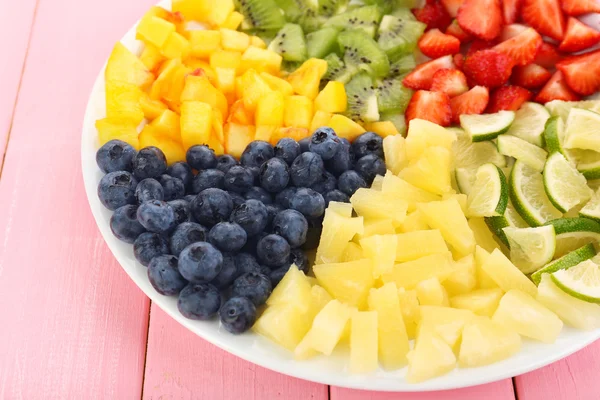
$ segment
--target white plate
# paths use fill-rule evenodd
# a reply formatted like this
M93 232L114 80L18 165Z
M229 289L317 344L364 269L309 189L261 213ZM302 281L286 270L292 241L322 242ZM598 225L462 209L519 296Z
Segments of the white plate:
M583 348L600 337L600 330L588 332L565 328L556 342L552 345L525 341L521 352L509 359L485 367L469 369L457 369L447 375L418 384L407 384L404 379L406 368L393 372L378 371L368 375L350 375L347 370L347 357L339 352L328 358L320 357L306 361L295 361L287 351L261 336L252 333L236 336L229 334L220 327L218 322L204 322L188 320L178 313L176 298L163 296L157 293L150 284L144 267L134 259L131 245L121 242L112 235L109 225L109 220L112 212L104 208L97 198L97 186L103 174L95 163L95 153L99 146L94 125L96 120L105 117L104 94L104 79L102 70L96 81L90 96L84 119L82 139L82 171L88 199L97 224L110 249L125 271L151 300L178 322L204 339L232 354L263 367L288 375L320 383L351 388L382 391L428 391L458 388L482 384L522 374L544 366L563 358ZM141 43L135 40L135 31L133 27L122 39L122 43L139 54ZM163 1L159 4L170 9L170 1Z

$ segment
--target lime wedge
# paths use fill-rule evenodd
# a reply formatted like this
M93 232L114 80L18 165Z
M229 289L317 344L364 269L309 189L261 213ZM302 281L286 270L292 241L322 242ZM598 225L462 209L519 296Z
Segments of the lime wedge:
M594 193L592 197L584 206L579 213L581 217L588 218L600 223L600 189Z
M549 153L558 152L566 156L566 152L563 148L563 145L565 133L565 125L563 119L557 116L554 116L549 119L546 124L544 132L544 138L546 147Z
M548 159L544 168L543 174L544 188L550 200L554 206L564 213L567 212L579 204L587 201L591 198L592 190L587 186L587 182L584 176L560 153L553 153Z
M447 128L456 134L457 139L452 144L452 150L454 157L455 168L465 168L476 169L480 166L486 163L492 163L500 167L506 166L506 158L499 153L494 143L487 141L473 143L469 135L461 129L455 128Z
M501 169L493 164L489 163L483 165L477 169L476 178L468 196L468 215L474 217L485 217L500 216L504 214L508 200L508 188L505 176Z
M580 263L586 260L591 259L596 255L596 250L591 243L586 245L585 245L580 248L568 253L546 265L532 274L531 277L534 283L539 284L540 281L543 274L549 274L563 269L567 269Z
M592 150L600 152L600 114L587 110L573 108L570 112L566 124L564 147L570 149L574 148Z
M551 275L552 279L557 286L565 292L578 299L593 303L600 303L600 266L589 260L586 260L568 269L559 270Z
M509 242L503 230L504 227L526 228L530 226L521 217L514 207L509 199L504 215L500 216L485 218L485 222L491 231L508 247L510 247Z
M462 193L468 195L471 191L472 187L475 182L477 169L467 168L458 168L455 173L455 177L458 189Z
M543 149L515 136L507 135L500 135L497 139L497 145L499 153L507 156L512 157L523 162L533 169L542 172L548 153Z
M550 117L548 110L543 106L539 104L530 102L525 102L515 114L515 120L508 130L507 134L518 137L526 141L539 147L542 147L543 143L543 135L546 122Z
M576 165L578 171L582 173L585 178L591 180L600 178L600 153L595 151L590 150L570 149L571 150L566 150L567 158Z
M600 100L569 101L555 100L545 104L545 106L549 111L552 116L556 116L560 117L564 121L566 121L569 113L572 108L579 108L594 111L600 113Z
M503 229L509 243L510 253L510 259L525 275L535 271L552 260L555 249L555 231L552 225L546 226L531 228L517 228L507 227Z
M515 119L515 112L511 111L501 111L496 113L479 115L475 114L464 114L460 116L460 122L461 126L470 137L473 143L474 142L488 141L507 131Z
M581 217L579 218L561 218L553 220L547 223L554 225L556 236L556 242L555 258L562 256L589 243L593 243L597 249L600 243L600 223L590 219Z

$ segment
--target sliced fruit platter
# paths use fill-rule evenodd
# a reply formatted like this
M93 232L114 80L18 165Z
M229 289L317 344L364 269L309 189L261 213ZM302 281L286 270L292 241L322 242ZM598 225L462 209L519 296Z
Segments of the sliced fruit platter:
M421 5L410 0L350 2L331 0L176 0L153 7L113 50L92 94L85 119L82 158L88 199L105 240L126 271L154 302L185 326L215 344L252 362L295 376L336 385L381 390L431 390L474 385L523 373L568 355L600 337L600 103L600 60L597 3L579 0L429 0Z

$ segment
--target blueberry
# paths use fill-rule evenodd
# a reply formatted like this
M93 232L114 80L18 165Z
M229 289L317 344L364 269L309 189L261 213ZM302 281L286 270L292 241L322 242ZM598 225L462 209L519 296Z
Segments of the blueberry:
M197 242L189 245L180 253L178 266L181 273L188 281L195 282L210 282L221 272L223 261L222 253L211 244L206 242Z
M274 234L269 234L261 239L257 244L256 250L259 261L270 267L276 267L282 265L288 260L290 252L290 245L282 236Z
M308 229L308 223L305 217L300 212L289 209L280 212L276 215L272 223L272 229L273 233L279 235L287 240L287 241L291 247L300 247L306 240L306 236Z
M382 137L372 132L366 132L356 138L352 144L352 148L355 154L357 159L359 159L367 155L374 155L377 157L384 158L383 141Z
M256 308L252 301L245 297L233 297L223 304L220 309L219 312L220 319L223 326L228 332L235 334L240 334L245 332L253 326L257 316Z
M339 190L335 189L325 194L324 198L326 203L326 206L329 206L329 203L333 201L335 202L339 202L348 203L350 200L348 196L344 193Z
M226 190L235 192L240 193L245 193L253 187L254 181L254 176L250 170L242 166L233 166L225 173L224 184Z
M102 172L107 173L119 171L126 171L131 172L133 169L133 160L136 154L136 150L129 144L120 140L111 140L103 145L97 152L96 159L97 164L102 171Z
M318 181L322 175L324 167L323 161L319 155L311 152L306 152L297 157L292 164L290 171L291 180L296 187L310 187Z
M311 138L310 137L306 137L306 138L300 140L298 143L300 147L300 153L310 152L310 151L309 147Z
M247 239L247 235L244 229L236 223L226 222L220 222L211 228L208 235L209 241L219 250L227 252L238 252L245 244Z
M287 187L290 179L290 175L288 165L282 160L278 158L272 158L263 164L260 170L259 177L261 186L266 190L273 193L278 193Z
M337 180L335 176L329 172L324 171L321 178L318 182L311 186L312 189L319 193L323 195L332 190L336 189L337 185Z
M110 228L116 238L127 243L133 243L140 234L144 233L146 229L140 223L137 219L136 212L138 208L133 205L125 205L125 206L118 208L111 217L110 222Z
M309 145L310 151L319 155L324 160L328 160L334 157L337 151L342 145L334 130L327 127L321 127L315 131L311 137Z
M137 210L137 219L149 232L163 233L168 232L176 226L176 216L173 207L164 201L153 200L142 203Z
M235 260L235 256L232 254L223 253L223 262L221 270L217 276L210 283L221 290L226 288L232 284L232 283L239 275Z
M302 247L302 249L307 250L312 250L317 248L319 244L323 227L322 226L322 219L318 218L316 219L308 219L309 228L307 234L307 238L305 243Z
M251 199L246 201L232 211L231 217L231 221L239 225L246 233L248 237L254 236L263 231L268 223L268 213L267 206L257 200Z
M153 258L169 253L169 245L166 237L157 233L145 232L138 236L133 245L134 256L142 265L147 266Z
M253 186L249 191L244 194L244 198L247 200L252 199L260 201L265 205L272 204L272 198L271 194L261 187L257 186Z
M164 189L160 182L153 178L146 178L138 183L135 192L135 196L137 200L138 204L148 201L153 200L164 200Z
M172 255L162 255L152 259L148 266L148 277L150 282L156 291L162 295L171 296L179 294L188 283L179 272L178 267L178 258Z
M192 219L190 208L190 205L188 201L184 199L178 199L167 202L173 209L175 213L176 225L180 225L182 223L191 221Z
M243 252L235 255L235 263L238 275L236 277L244 274L248 272L256 272L260 271L261 267L255 257L249 253Z
M286 162L289 165L291 165L297 156L301 155L300 146L294 139L288 138L283 138L279 140L274 148L274 156L279 158Z
M294 187L290 187L286 188L280 192L275 196L275 203L285 209L289 208L290 206L290 200L295 194L298 189Z
M304 273L308 273L309 266L309 262L308 258L304 252L300 249L292 249L290 253L290 262L289 260L290 265L295 264L299 270L303 271Z
M185 162L178 162L173 164L167 168L167 174L182 181L186 189L190 187L194 176L191 167Z
M128 204L134 204L136 201L135 194L135 190L138 183L135 177L130 173L126 171L118 171L108 173L102 178L98 187L98 196L101 203L107 208L113 211Z
M230 155L226 154L218 157L217 162L216 168L224 173L225 173L232 167L236 165L238 165L238 163L235 158Z
M190 283L180 292L177 305L180 312L186 318L194 320L208 320L217 314L221 304L221 297L219 291L212 285L204 283Z
M371 184L376 176L379 175L383 176L386 172L386 168L385 161L381 158L375 155L371 154L363 157L358 160L354 168L365 180L368 185L372 185Z
M254 181L253 181L255 186L259 186L260 185L260 181L259 177L260 173L260 168L258 167L245 167L246 169L250 171L253 177Z
M197 194L208 188L213 188L224 189L224 182L225 174L221 171L217 169L208 169L199 172L194 178L192 182L191 189L191 193Z
M133 161L133 175L139 180L150 178L157 178L166 172L167 168L166 158L163 152L158 147L150 146L142 149L137 153Z
M339 177L338 182L338 189L342 192L351 197L359 188L366 188L367 184L365 180L354 170L350 170L345 172Z
M325 168L335 176L339 176L346 171L351 169L353 165L353 156L350 150L349 146L344 145L339 147L337 151L333 157L325 162Z
M267 208L268 217L267 218L267 226L265 227L265 231L271 232L272 228L272 223L276 215L284 209L280 206L276 204L272 205L268 205Z
M196 196L190 205L192 215L200 224L211 227L217 223L228 220L233 208L233 203L231 198L228 193L223 190L214 188L210 188L204 190Z
M274 157L274 150L272 145L267 142L258 140L250 143L246 148L242 154L240 160L242 165L249 167L261 167L262 164L268 160Z
M307 218L314 218L322 216L325 210L325 201L322 195L312 189L306 188L302 188L297 190L294 196L290 200L290 208L300 212Z
M217 165L217 157L212 149L205 145L196 145L191 147L187 150L186 157L187 162L191 168L198 170L198 171L215 168Z
M272 286L269 278L266 276L257 272L249 272L242 275L235 280L232 286L232 297L247 297L255 306L259 306L265 303L272 291Z
M176 227L170 236L170 249L172 254L178 256L188 246L194 243L207 241L207 230L202 225L192 222L184 222Z
M169 201L182 198L185 194L185 187L182 181L179 179L166 174L163 174L159 179L159 181L162 186L164 190L164 200Z
M191 202L195 199L196 195L194 194L189 194L191 195L186 195L184 198L187 202L191 204Z
M232 192L227 192L230 196L232 200L233 204L233 208L234 210L242 204L245 203L246 199L245 197L238 193Z

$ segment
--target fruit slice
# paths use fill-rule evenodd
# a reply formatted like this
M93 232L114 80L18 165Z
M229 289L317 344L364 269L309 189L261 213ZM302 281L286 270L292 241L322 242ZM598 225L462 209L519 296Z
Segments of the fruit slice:
M508 227L526 228L530 226L521 217L514 207L509 199L505 212L503 216L485 218L485 222L489 229L507 246L509 246L508 240L502 229Z
M438 92L442 92L448 94L450 98L463 94L469 90L465 74L459 70L449 70L443 69L436 72L432 81L431 91Z
M541 87L548 82L552 75L547 69L537 64L533 63L522 67L515 67L512 78L513 83L524 88L531 89L536 89Z
M423 54L431 58L436 58L447 55L453 55L459 52L460 48L460 40L451 35L442 33L439 29L431 29L420 38L418 42L419 48Z
M508 240L510 249L510 259L525 275L534 272L544 265L551 261L554 255L556 244L556 237L553 225L531 228L520 228L506 227L503 230Z
M527 102L522 105L520 109L516 111L515 118L513 123L508 130L507 134L515 136L527 141L539 147L541 147L543 143L542 136L543 135L546 122L550 117L550 115L546 108L539 104L531 102Z
M359 188L351 198L350 201L357 214L366 218L381 219L391 219L396 224L401 223L405 219L408 206L407 202L396 197L389 193L384 193L376 190Z
M363 312L354 312L351 318L350 349L350 366L349 368L352 373L367 373L376 370L378 366L378 313L374 311L367 311Z
M453 263L453 271L444 282L443 284L449 295L456 295L470 292L476 287L477 283L475 259L473 255L468 255Z
M506 85L494 90L490 97L489 103L487 109L487 113L493 113L504 110L509 111L517 111L523 104L531 99L532 93L524 88L517 86ZM515 79L513 73L513 81Z
M442 69L454 69L455 67L452 56L448 55L437 59L435 59L419 65L403 79L404 86L417 90L429 90L432 84L433 78L436 72Z
M456 139L456 135L451 131L429 121L420 119L416 119L411 124L408 131L406 141L406 152L409 162L415 161L422 155L426 148L436 146L444 147L449 150L452 148L452 144Z
M416 290L407 290L404 288L398 288L398 298L406 330L409 340L415 338L420 313L418 299L417 300Z
M332 53L323 58L327 63L327 70L323 77L324 80L330 81L332 80L344 83L348 82L356 72L353 68L348 68L336 53ZM336 47L337 45L337 30L336 32Z
M462 343L460 349L458 362L460 367L477 367L487 365L510 357L518 352L521 347L521 338L517 333L487 318L476 318L465 325L462 335Z
M389 112L391 111L404 112L412 96L413 92L411 89L407 88L402 84L402 80L399 78L386 78L378 84L376 89L377 95L378 110L381 112Z
M548 159L544 168L543 179L544 177L544 187L550 200L556 208L565 213L580 204L587 202L591 197L593 192L587 185L585 177L573 167L571 163L560 153L554 153Z
M442 126L449 126L452 120L452 110L449 96L445 93L427 91L423 90L418 90L412 97L408 105L406 112L406 122L409 123L415 119L420 119L427 120Z
M415 288L422 281L433 277L437 277L441 281L448 277L452 270L452 256L450 252L435 254L421 258L416 260L398 264L395 265L391 272L382 275L382 279L384 283L393 282L398 286L410 290Z
M540 34L548 36L559 41L563 38L565 28L564 19L560 5L559 0L524 0L521 12L521 16L526 23L537 30Z
M594 1L586 0L563 0L561 3L564 12L569 15L578 16L583 14L592 13L596 13L600 12L600 5Z
M419 159L414 162L408 167L402 170L399 176L411 184L429 192L434 194L441 195L445 193L449 193L452 189L451 184L451 154L446 148L436 146L426 148Z
M548 109L552 116L558 116L564 121L568 120L568 115L572 108L577 108L594 111L594 112L599 113L600 111L600 100L594 100L570 101L554 100L545 104L545 107Z
M562 269L567 269L595 256L597 254L593 244L589 243L575 250L568 253L546 265L542 268L532 274L531 278L535 284L539 284L544 274L550 274Z
M417 45L417 42L425 30L426 25L421 22L404 19L391 15L384 15L378 30L378 38L377 43L382 50L386 53L390 60L396 60L405 55L414 51ZM443 55L450 53L440 54Z
M589 202L586 203L583 208L579 211L580 216L600 222L600 191L597 191L592 197Z
M490 252L499 247L499 245L494 238L493 233L490 229L484 218L476 217L471 217L468 221L470 227L474 233L476 241L476 243L487 251ZM495 218L501 218L500 216Z
M370 259L365 259L350 262L330 264L321 264L313 266L313 271L320 285L330 293L335 298L349 305L358 307L362 310L366 305L367 297L370 289L374 286L373 270L373 266Z
M315 262L318 264L325 263L339 262L343 251L345 247L355 234L364 232L363 217L354 218L350 218L343 216L328 208L325 212L325 216L323 222L323 228L318 248Z
M466 59L463 66L463 70L468 78L476 84L490 88L495 88L503 86L509 80L514 64L513 59L504 53L491 49L486 49L474 51L472 45L470 49L471 52Z
M331 27L339 30L348 29L360 29L371 37L374 37L379 23L381 19L381 12L378 6L372 5L352 9L327 19L323 25L323 27Z
M540 103L545 103L556 100L561 101L576 101L580 99L579 95L572 91L567 85L564 79L564 74L560 71L556 71L534 100Z
M473 142L485 141L493 139L508 130L515 119L515 113L511 111L501 111L495 114L473 115L461 115L460 120L461 126L470 137Z
M454 369L456 364L456 358L452 350L448 344L434 332L432 328L420 330L418 339L414 350L410 351L407 356L408 360L408 371L406 377L407 382L415 383L427 380L447 373Z
M548 153L543 149L515 136L507 135L500 135L497 140L498 151L502 154L506 156L512 157L523 162L528 166L537 171L543 171ZM548 126L545 132L548 132Z
M535 58L539 48L542 43L542 38L536 30L532 28L528 28L514 37L507 40L493 47L494 50L499 51L508 55L511 57L515 65L524 66L532 63Z
M373 267L373 277L377 278L383 274L391 271L394 265L396 257L396 249L398 241L395 234L382 234L380 235L375 235L361 239L360 243L364 256L371 259Z
M377 97L374 89L374 85L371 77L365 72L363 72L356 75L345 85L345 89L348 102L346 114L355 121L375 121L379 120L379 114Z
M384 156L385 154L386 165L394 174L398 174L408 163L408 160L406 156L406 150L405 139L402 135L387 136L383 140Z
M307 47L302 27L296 24L289 23L284 25L270 44L267 49L281 55L283 59L287 61L302 62L307 59Z
M491 0L466 0L458 10L457 21L461 28L470 34L484 40L491 40L497 37L500 33L503 22L501 6L499 2Z
M449 300L447 292L436 277L433 277L420 282L416 287L417 297L420 305L425 306L440 306L449 307Z
M600 89L600 50L595 51L586 53L563 60L557 63L557 67L564 75L567 85L575 92L581 95L592 95Z
M454 157L454 163L457 168L461 168L476 169L480 166L486 163L492 163L499 167L506 167L506 160L504 156L499 153L496 147L493 143L488 141L475 143L472 142L470 136L466 134L463 130L457 130L457 140L452 143L452 150Z
M556 246L555 257L560 257L589 243L593 243L597 246L600 241L600 224L596 221L585 218L560 218L548 222L553 225L555 229L557 242Z
M424 231L417 231L395 235L396 243L396 249L395 260L400 263L414 260L434 254L443 253L447 253L448 248L439 230L426 230Z
M420 339L420 331L427 331L431 329L443 339L453 350L457 350L464 325L475 318L475 314L468 310L453 309L448 307L430 306L420 306L420 313L419 333L417 339L417 346Z
M533 296L535 296L537 289L535 285L499 250L496 248L484 262L480 268L490 276L500 288L506 292L513 289L517 289Z
M430 2L425 4L422 8L414 10L414 15L416 19L426 24L428 29L436 29L444 30L451 22L451 18L443 5L439 2ZM420 3L413 3L412 7L416 6ZM395 13L398 14L397 10Z
M430 228L425 221L423 214L417 210L409 214L408 214L403 223L399 224L397 228L397 232L404 233L419 231L423 230L427 230Z
M487 163L478 168L475 181L468 196L468 212L469 216L478 217L487 217L500 216L504 214L508 201L508 188L504 174L501 169L493 164Z
M307 312L311 305L311 285L304 273L298 269L297 265L293 265L280 282L274 289L267 301L267 306L274 306L280 304L293 304L299 308L302 312Z
M592 303L600 303L600 266L590 260L586 260L570 268L557 271L551 274L552 281L561 289L568 294L578 299Z
M483 265L489 258L492 255L480 246L476 246L475 255L476 274L477 282L477 286L482 289L491 288L499 288L498 284L489 276L487 272L482 269Z
M565 125L563 119L558 116L553 116L547 121L544 133L544 139L546 147L549 153L557 152L561 154L566 155L563 145L565 134ZM558 102L559 101L554 101L546 104Z
M390 67L388 58L373 39L363 32L356 30L354 31L345 31L339 34L338 41L340 47L344 52L344 61L347 66L360 68L366 70L374 77L383 77L387 75Z
M392 171L387 171L382 180L382 192L391 194L392 195L399 199L405 200L408 204L408 212L413 212L416 208L417 203L441 200L439 196L417 187L409 183L393 174ZM386 162L389 167L389 159L386 155ZM384 138L384 151L386 147L386 141ZM400 135L399 137L404 140Z
M329 54L335 51L337 46L337 40L338 30L334 28L324 28L306 35L306 43L308 58L318 58L323 59Z
M107 62L105 73L105 81L118 81L134 85L145 88L151 85L154 78L152 74L146 67L139 58L128 49L119 41L115 46Z
M454 308L469 310L478 315L491 317L497 308L500 301L504 293L500 288L491 288L489 289L480 289L467 293L455 296L450 298L450 305Z
M600 153L595 151L589 150L571 149L565 151L567 159L573 163L575 163L578 171L582 173L585 178L589 180L600 178Z
M581 51L593 46L599 42L600 42L600 32L597 31L581 22L577 18L570 17L568 20L565 35L558 49L565 52L576 52Z
M565 140L564 147L570 149L575 148L592 150L600 152L600 114L587 110L573 108L570 112L566 123Z
M451 99L450 104L452 112L452 118L453 122L458 123L460 122L460 118L464 115L480 114L484 112L489 102L489 90L484 86L474 86L472 89Z

